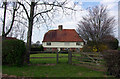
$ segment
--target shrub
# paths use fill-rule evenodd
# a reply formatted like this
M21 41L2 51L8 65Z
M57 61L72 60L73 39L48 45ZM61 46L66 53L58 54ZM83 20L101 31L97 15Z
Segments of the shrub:
M102 43L98 45L98 51L103 52L101 51L105 51L109 49L107 45L106 44L102 44Z
M93 46L85 45L82 50L84 52L93 52L92 47Z
M107 36L103 39L103 43L107 45L109 48L109 49L116 50L118 48L118 44L119 42L115 37L111 36Z
M11 39L7 40L3 40L2 45L2 64L5 65L17 65L18 66L23 65L24 61L24 57L26 50L25 43L21 40L14 39Z
M89 41L88 44L83 47L83 51L86 52L99 52L104 51L109 49L107 45L101 42L99 42Z
M101 51L108 50L109 49L114 50L118 49L118 43L119 43L117 39L114 37L110 35L109 35L107 36L106 36L101 40L97 42L98 41L88 41L87 44L88 48L91 48L91 51L93 48L93 51L96 51L97 48L97 51ZM84 47L86 48L86 46ZM88 50L89 49L87 49L87 50ZM85 49L85 50L86 50L86 49Z
M118 48L118 40L116 39L114 40L106 41L105 44L108 45L109 48L113 50L119 49Z
M44 51L44 49L42 45L38 46L34 47L35 46L31 47L31 51Z
M41 46L38 44L32 44L31 47L34 48Z
M103 56L103 57L106 63L107 71L109 75L114 75L116 77L120 77L120 51L114 50L107 50L109 51L105 51L103 54L102 52Z
M119 50L120 52L120 48L119 46L117 50Z
M111 49L116 50L118 47L119 42L118 41L116 38L114 41L110 41L110 45L108 46L111 46Z

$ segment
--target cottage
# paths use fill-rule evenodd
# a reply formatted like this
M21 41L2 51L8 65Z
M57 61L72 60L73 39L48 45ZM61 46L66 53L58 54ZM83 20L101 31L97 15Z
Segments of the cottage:
M63 29L63 26L61 25L59 25L57 30L51 30L47 32L44 36L44 38L42 42L44 49L45 50L50 50L54 51L55 50L60 50L58 51L63 50L65 50L69 48L70 50L74 50L78 49L76 50L83 48L84 42L83 40L78 34L75 30L76 29Z

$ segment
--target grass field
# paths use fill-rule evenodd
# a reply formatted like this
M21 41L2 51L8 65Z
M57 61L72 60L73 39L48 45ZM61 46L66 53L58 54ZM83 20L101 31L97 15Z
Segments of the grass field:
M56 58L42 58L38 59L30 59L31 63L34 64L39 64L37 63L41 64L45 64L50 63L51 64L56 63ZM47 53L49 54L44 53L42 54L31 54L30 58L31 57L56 57L56 54L51 54ZM59 54L59 56L66 56L66 58L59 58L59 63L67 63L68 61L68 57L67 59L68 54Z
M44 65L34 65L37 64L41 64L52 63L56 63L56 58L51 58L49 59L45 58L43 59L30 59L31 63L31 65L25 65L22 67L9 66L5 66L1 67L3 68L3 74L14 75L18 76L33 77L106 77L105 72L93 70L89 68L81 66L73 65L71 65L67 64L68 60L67 58L60 58L59 60L59 64L43 66ZM57 55L55 54L33 54L29 57L54 57ZM59 54L59 56L68 56L68 54Z
M94 71L90 69L84 67L76 66L65 64L58 64L54 66L33 66L35 65L30 66L16 67L3 66L3 74L14 75L20 76L31 77L105 77L104 73L100 71Z

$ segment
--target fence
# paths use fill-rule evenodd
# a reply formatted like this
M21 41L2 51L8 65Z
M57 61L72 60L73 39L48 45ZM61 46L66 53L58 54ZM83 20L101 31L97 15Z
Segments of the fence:
M61 55L60 52L54 51L53 50L51 54L51 52L40 52L42 51L38 52L40 51L34 51L36 52L33 51L30 53L34 55L35 54L45 55L43 56L36 56L38 57L34 56L30 57L31 60L35 60L33 59L38 60L39 58L42 63L41 59L42 60L44 61L46 60L52 61L52 65L54 62L54 64L58 64L60 62L60 58L64 58L68 59L68 55ZM47 62L47 64L51 64L51 62L49 62L45 61ZM53 53L53 52L54 52L55 53ZM47 56L48 55L50 56ZM65 61L66 61L66 60L65 59ZM39 64L40 64L40 63L39 62Z
M56 56L52 57L31 57L31 59L49 59L56 58L56 63L59 63L59 58L64 58L68 57L68 64L81 64L94 65L101 65L105 62L103 62L102 54L99 52L74 52L68 51L68 56L59 56L59 52L55 51Z
M68 59L72 61L70 63L72 63L72 64L86 64L86 65L91 65L91 66L94 66L95 65L103 66L104 65L104 62L102 55L100 52L73 52L69 54L73 55L71 56L71 58ZM72 60L71 59L72 59Z

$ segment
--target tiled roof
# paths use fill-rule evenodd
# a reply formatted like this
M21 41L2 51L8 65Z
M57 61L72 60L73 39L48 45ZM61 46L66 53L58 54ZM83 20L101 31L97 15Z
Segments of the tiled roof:
M82 42L83 41L82 37L81 39L77 32L73 29L63 29L61 30L51 30L46 33L44 37L43 42Z

